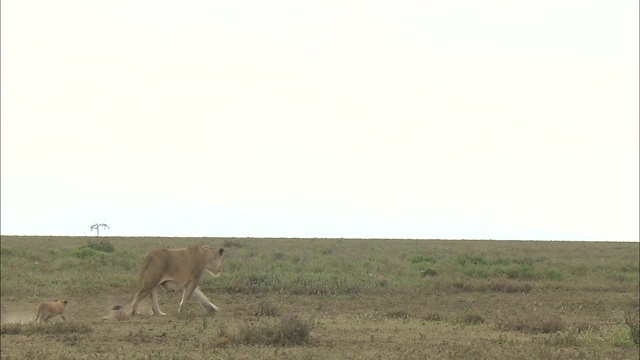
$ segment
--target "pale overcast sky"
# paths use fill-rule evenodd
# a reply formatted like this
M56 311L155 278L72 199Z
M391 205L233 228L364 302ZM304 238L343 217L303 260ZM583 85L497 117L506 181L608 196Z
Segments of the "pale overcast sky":
M592 240L639 241L639 1L346 1L52 1L2 0L1 13L1 233L5 235L92 235L89 226L99 221L112 225L108 235L394 238Z

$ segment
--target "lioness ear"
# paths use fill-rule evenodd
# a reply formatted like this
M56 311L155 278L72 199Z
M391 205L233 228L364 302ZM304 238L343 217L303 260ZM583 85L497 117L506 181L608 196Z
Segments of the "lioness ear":
M221 256L223 254L224 250L225 249L221 248L219 250L219 255Z

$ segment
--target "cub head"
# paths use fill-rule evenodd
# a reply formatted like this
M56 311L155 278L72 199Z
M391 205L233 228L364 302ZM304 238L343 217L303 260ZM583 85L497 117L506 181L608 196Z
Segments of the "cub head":
M222 269L222 255L225 249L221 248L217 250L210 249L205 247L208 253L207 259L204 270L206 270L211 276L215 277L219 276Z
M56 301L56 302L62 304L64 306L66 306L68 302L68 300L63 299L59 299L57 300Z

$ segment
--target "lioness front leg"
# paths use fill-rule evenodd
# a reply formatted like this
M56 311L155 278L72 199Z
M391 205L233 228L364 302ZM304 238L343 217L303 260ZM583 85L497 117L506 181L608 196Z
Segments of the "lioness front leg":
M159 288L155 287L151 292L152 308L154 315L160 316L164 316L167 314L160 311L157 300L157 289Z
M194 290L192 295L194 299L201 303L201 304L209 313L218 311L218 307L211 303L209 299L203 294L197 286Z

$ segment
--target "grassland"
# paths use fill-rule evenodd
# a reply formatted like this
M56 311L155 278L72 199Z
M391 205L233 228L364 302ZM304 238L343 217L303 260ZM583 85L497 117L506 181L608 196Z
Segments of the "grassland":
M27 237L1 236L0 251L2 322L1 354L3 359L412 359L638 359L639 267L639 243L494 241L299 239L131 238ZM130 318L109 310L113 305L125 302L136 288L139 266L146 251L155 247L180 247L196 244L225 247L224 273L217 279L204 278L200 287L220 309L219 314L209 315L193 300L178 314L179 292L160 292L159 303L167 317L151 317L149 299L141 304L142 315ZM40 301L68 298L67 321L37 325L31 323Z

